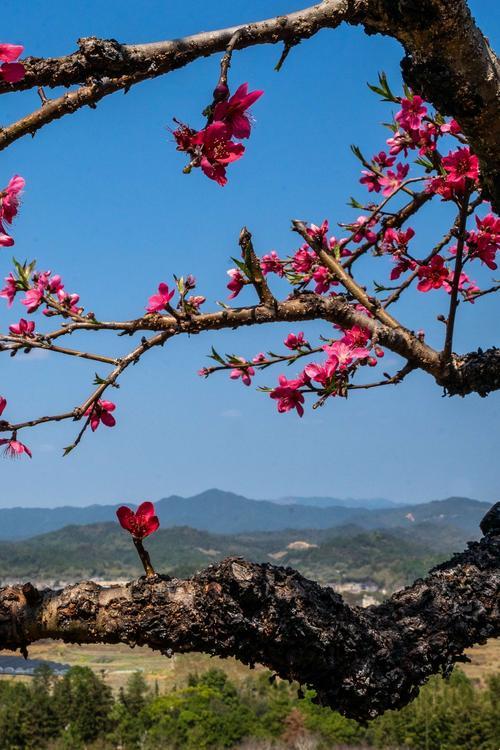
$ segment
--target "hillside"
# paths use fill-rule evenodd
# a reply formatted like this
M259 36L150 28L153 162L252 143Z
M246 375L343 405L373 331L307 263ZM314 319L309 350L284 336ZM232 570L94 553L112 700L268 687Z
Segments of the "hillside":
M380 588L392 590L408 583L425 573L432 565L463 546L465 539L457 530L442 527L440 532L430 533L427 525L417 525L410 531L399 529L392 531L364 531L352 526L327 531L321 530L271 532L234 535L219 535L184 527L161 529L146 541L146 545L158 571L179 576L186 576L229 555L239 555L251 560L291 566L322 583L340 582L346 580L370 579ZM69 581L92 577L105 578L134 577L142 573L136 552L128 535L116 523L72 526L24 541L0 542L0 580Z
M489 507L489 503L483 503L467 498L453 498L416 505L366 509L357 507L304 505L297 503L282 504L264 500L256 501L228 492L212 489L190 498L184 498L175 495L158 501L156 505L162 527L187 526L218 534L234 534L258 531L280 531L286 529L326 529L351 524L367 529L403 527L410 529L416 523L426 523L443 526L452 526L465 532L472 539L479 535L479 522ZM115 520L116 505L92 505L82 508L66 506L52 509L40 508L18 508L0 509L0 539L9 540L21 539L60 529L68 525L101 523Z

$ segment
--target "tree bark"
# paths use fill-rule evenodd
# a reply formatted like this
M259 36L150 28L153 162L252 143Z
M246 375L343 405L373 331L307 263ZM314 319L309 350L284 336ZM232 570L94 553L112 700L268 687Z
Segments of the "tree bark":
M455 662L464 660L463 649L500 635L500 503L495 504L480 524L485 536L462 552L380 605L363 609L347 605L331 588L323 588L292 569L229 558L186 580L144 577L123 586L104 588L92 582L82 582L58 591L38 591L30 584L0 589L0 648L26 650L29 644L45 637L76 643L126 643L130 645L146 645L166 655L197 651L225 657L234 656L246 665L263 664L282 677L316 689L317 701L362 722L390 709L400 708L416 697L419 687L434 673L448 674Z

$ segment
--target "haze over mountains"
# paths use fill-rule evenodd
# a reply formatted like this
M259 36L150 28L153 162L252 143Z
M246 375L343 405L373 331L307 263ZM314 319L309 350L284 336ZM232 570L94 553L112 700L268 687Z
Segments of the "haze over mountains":
M252 500L230 492L213 489L187 499L176 495L157 501L156 508L163 528L182 526L217 534L239 534L248 532L281 531L287 529L327 529L349 524L361 529L411 529L413 525L427 524L460 530L469 538L477 538L479 534L479 522L491 504L458 497L414 505L399 505L380 500L374 501L370 508L358 507L358 501L339 501L332 498L289 498L278 501ZM57 530L69 525L83 525L115 521L116 505L92 505L87 507L29 508L14 508L0 509L0 539L7 540L23 539Z

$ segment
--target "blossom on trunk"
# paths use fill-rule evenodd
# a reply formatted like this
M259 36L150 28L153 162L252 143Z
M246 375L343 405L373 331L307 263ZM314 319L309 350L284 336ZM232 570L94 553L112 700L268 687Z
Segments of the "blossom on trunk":
M143 539L157 530L160 525L153 503L146 501L139 505L136 511L126 506L120 506L116 512L120 525L132 535L136 539Z

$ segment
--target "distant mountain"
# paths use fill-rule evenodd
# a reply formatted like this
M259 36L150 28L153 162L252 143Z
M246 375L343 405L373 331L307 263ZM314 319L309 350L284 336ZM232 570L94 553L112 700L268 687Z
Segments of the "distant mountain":
M160 500L156 505L162 527L186 526L213 533L224 534L291 529L328 529L351 523L362 529L394 528L399 527L411 529L414 524L426 523L459 529L471 538L479 536L479 522L489 508L489 503L483 503L467 498L453 498L410 506L370 509L335 506L318 507L314 505L294 504L279 504L270 501L249 499L233 493L212 489L190 498L174 496ZM66 506L54 509L32 508L20 508L0 509L0 539L24 539L71 525L80 525L115 521L116 505L93 505L82 508Z
M178 576L187 576L229 555L240 555L250 560L292 566L306 575L323 583L340 582L346 580L369 580L389 591L409 583L451 552L462 548L465 540L459 533L442 526L429 534L427 529L417 524L411 529L363 531L353 526L345 526L332 530L262 532L234 535L213 534L186 527L162 528L145 543L158 571ZM9 582L30 580L36 581L67 582L91 577L107 578L134 577L142 573L137 554L129 536L115 522L82 526L71 526L26 540L14 542L0 542L0 580Z
M405 503L396 503L383 498L363 499L347 498L343 499L319 496L307 497L288 496L272 501L278 504L311 506L323 508L335 506L336 507L373 509L380 509L400 507L404 507Z

